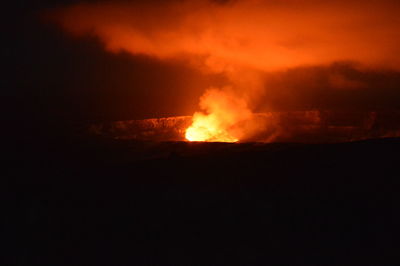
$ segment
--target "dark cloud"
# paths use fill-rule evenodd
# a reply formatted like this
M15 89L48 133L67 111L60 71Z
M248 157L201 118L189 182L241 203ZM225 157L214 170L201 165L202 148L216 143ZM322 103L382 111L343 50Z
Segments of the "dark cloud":
M265 92L260 109L285 110L306 110L313 109L324 110L328 109L337 110L392 110L400 108L400 72L393 70L377 69L364 67L359 64L346 62L337 62L327 66L301 67L288 70L283 72L272 73L265 75Z

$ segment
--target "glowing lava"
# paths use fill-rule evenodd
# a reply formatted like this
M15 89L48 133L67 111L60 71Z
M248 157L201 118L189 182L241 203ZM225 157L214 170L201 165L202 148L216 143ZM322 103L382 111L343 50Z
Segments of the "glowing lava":
M185 136L187 140L192 141L198 141L219 142L237 142L238 139L230 135L221 125L218 119L214 114L206 115L200 113L196 113L193 117L193 124L188 128L187 128Z
M187 128L185 136L187 140L192 141L223 142L238 142L243 135L241 124L250 118L252 114L248 108L245 100L232 93L229 88L217 89L214 88L207 90L200 100L200 107L207 112L196 112L193 116L193 124Z

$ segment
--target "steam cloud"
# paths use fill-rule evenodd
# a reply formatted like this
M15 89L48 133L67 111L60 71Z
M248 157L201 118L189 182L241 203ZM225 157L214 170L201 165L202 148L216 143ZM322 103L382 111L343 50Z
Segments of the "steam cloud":
M53 14L54 18L73 34L83 34L90 33L99 37L107 49L114 52L123 50L136 54L140 53L163 58L182 56L199 56L208 68L215 71L228 71L237 66L266 71L277 70L307 65L319 65L345 60L361 62L370 65L380 65L400 69L400 32L398 31L400 6L397 1L362 1L358 0L340 1L292 0L276 1L238 0L221 5L206 1L175 1L153 5L149 4L117 3L80 4L62 9Z
M264 88L265 73L276 73L269 85L276 85L274 78L284 77L287 72L294 68L308 69L313 66L325 66L329 68L333 63L342 61L357 62L357 69L390 69L396 71L400 71L400 32L398 28L400 24L400 6L396 0L372 1L351 0L345 1L290 0L284 1L239 0L220 3L208 1L181 1L161 2L154 4L120 2L116 3L103 2L91 4L79 4L54 11L50 17L61 24L66 30L75 35L91 34L98 37L108 51L115 52L125 51L134 54L143 54L165 60L176 58L184 59L191 65L206 71L223 73L231 80L230 89L220 88L208 90L201 100L200 104L205 113L198 113L194 117L217 116L219 123L226 126L224 134L237 138L256 131L254 126L241 126L247 132L238 132L238 125L250 120L246 114L261 104L257 100L265 93L273 99L280 92L273 88ZM329 75L328 83L330 87L347 90L363 90L366 84L350 78L339 71L334 75ZM244 104L231 104L243 100Z

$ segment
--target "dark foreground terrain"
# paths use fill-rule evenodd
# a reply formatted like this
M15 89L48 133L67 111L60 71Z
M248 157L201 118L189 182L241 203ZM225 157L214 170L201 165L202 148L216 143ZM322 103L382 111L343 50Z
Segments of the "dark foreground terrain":
M233 144L172 142L156 143L87 138L58 140L12 146L6 149L6 173L1 186L2 223L1 236L3 246L1 250L3 265L236 265L397 265L399 240L395 236L399 223L397 217L399 209L399 139L386 139L338 144L261 144L253 143Z

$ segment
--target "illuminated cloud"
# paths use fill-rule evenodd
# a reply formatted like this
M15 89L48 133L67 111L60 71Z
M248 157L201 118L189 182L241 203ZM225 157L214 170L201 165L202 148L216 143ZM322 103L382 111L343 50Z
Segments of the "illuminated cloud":
M183 57L200 57L205 66L214 71L228 71L235 67L244 67L267 71L311 65L327 64L337 61L356 61L369 65L400 69L400 33L398 29L400 22L400 6L397 1L362 1L356 0L340 1L293 0L275 1L238 0L222 4L206 1L185 1L159 2L151 4L122 2L116 3L103 2L90 4L78 4L53 12L53 19L57 20L67 30L77 35L90 34L99 37L109 52L127 51L133 54L144 54L160 58Z
M200 100L201 112L197 112L187 135L189 140L224 141L234 141L248 138L266 127L253 120L253 112L259 109L292 109L297 106L301 109L322 109L326 107L336 107L334 102L341 98L342 108L346 97L363 99L359 91L371 91L369 86L381 84L362 77L362 73L370 73L370 69L379 69L378 76L387 71L400 71L400 15L400 5L394 0L380 1L376 0L366 1L354 0L340 1L292 0L239 0L235 1L180 1L139 3L115 2L84 3L52 11L50 18L62 25L64 29L76 36L89 35L96 36L108 51L115 53L126 52L136 55L141 54L162 60L179 59L206 72L223 73L229 81L226 87L208 89ZM338 62L353 62L342 65L334 65Z

